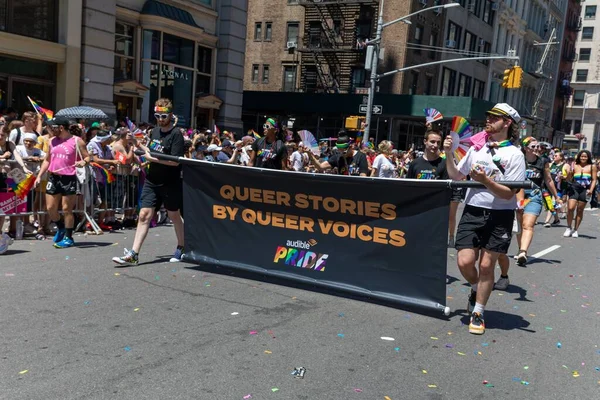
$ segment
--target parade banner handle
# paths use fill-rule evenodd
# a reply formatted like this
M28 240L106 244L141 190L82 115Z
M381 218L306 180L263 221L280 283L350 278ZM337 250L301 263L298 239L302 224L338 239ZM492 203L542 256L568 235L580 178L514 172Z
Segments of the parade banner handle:
M534 182L530 181L497 181L496 183L500 184L507 187L514 189L540 189ZM453 189L462 188L476 188L485 189L485 185L475 181L449 181L449 187Z

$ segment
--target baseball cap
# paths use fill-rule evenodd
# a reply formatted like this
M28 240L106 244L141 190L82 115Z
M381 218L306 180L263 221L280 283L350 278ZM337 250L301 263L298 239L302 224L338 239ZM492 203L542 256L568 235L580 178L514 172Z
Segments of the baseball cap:
M229 140L225 140L222 142L222 146L223 148L227 147L231 147L232 145L232 144Z
M99 122L95 122L91 124L91 128L100 128L100 124Z
M222 147L220 147L215 144L211 144L211 146L210 144L206 150L209 152L216 151L221 151L222 149Z
M521 119L519 114L514 108L509 105L505 103L498 103L490 110L486 114L494 115L503 117L507 117L511 118L514 122L518 123Z
M73 124L75 124L75 122L67 118L59 116L58 116L54 118L50 120L49 120L47 124L51 126L69 126Z

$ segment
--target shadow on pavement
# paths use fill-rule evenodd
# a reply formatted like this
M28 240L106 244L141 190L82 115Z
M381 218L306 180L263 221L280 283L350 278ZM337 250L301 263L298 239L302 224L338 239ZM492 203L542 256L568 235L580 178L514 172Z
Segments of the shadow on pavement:
M528 260L526 265L522 267L526 267L527 265L543 263L546 264L560 264L563 262L559 260L544 259L542 258L533 258L535 259Z
M518 286L512 284L511 283L505 291L508 293L514 294L518 294L520 296L517 298L513 300L517 301L534 302L531 300L526 298L527 294L527 290L524 289Z
M592 236L584 234L579 234L579 238L591 239L595 239L597 238L596 236Z
M29 251L23 250L12 250L9 248L3 255L3 256L12 255L27 253L29 253Z
M450 275L446 275L446 283L447 285L451 284L460 280L461 279L459 279L455 277Z
M293 281L285 279L249 272L243 271L223 266L218 266L203 264L199 264L186 263L185 267L193 270L229 276L288 287L303 290L354 300L365 302L416 313L444 320L449 319L440 311L439 313L429 309L417 307L412 307L406 304L401 305L397 303L368 297L342 291L336 291L302 282Z
M521 316L514 314L509 314L501 311L497 311L492 309L493 310L485 310L484 316L486 329L511 330L520 330L531 333L536 333L536 330L527 329L531 324ZM468 327L470 321L470 317L464 314L461 319L461 323Z
M86 248L107 247L114 245L112 244L114 243L98 242L80 242L78 243L76 242L74 247L79 248L85 249Z
M155 259L144 262L142 262L137 265L121 265L114 263L114 268L128 268L135 267L148 266L156 264L167 263L171 258L171 256L160 256L156 258Z

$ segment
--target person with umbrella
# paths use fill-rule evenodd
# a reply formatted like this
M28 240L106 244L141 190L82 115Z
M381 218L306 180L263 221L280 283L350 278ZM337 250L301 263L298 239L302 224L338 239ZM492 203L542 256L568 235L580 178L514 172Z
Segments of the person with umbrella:
M50 141L50 146L36 179L35 186L39 185L45 173L49 171L46 189L46 200L47 210L51 220L57 227L57 231L54 237L54 247L61 249L72 247L74 243L72 236L74 228L74 217L73 210L76 202L77 182L76 168L85 167L90 161L86 146L83 140L71 134L69 127L73 124L70 120L63 117L56 117L48 122L53 132L53 137ZM63 212L63 221L59 213L59 207Z

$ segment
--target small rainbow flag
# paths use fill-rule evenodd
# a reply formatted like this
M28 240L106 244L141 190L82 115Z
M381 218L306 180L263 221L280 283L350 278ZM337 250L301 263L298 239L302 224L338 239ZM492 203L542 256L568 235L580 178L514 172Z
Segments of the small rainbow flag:
M89 164L96 168L101 173L104 178L104 181L109 184L114 182L115 179L113 174L105 168L99 164L94 162L93 162Z
M25 199L33 187L35 183L35 175L30 174L22 181L17 183L12 179L8 177L6 181L10 188L15 194L21 200Z
M256 140L261 139L261 137L257 132L252 129L251 131L252 135Z
M28 96L27 97L28 99L37 113L41 115L47 120L51 120L54 116L54 112L48 109L43 108L40 106Z

